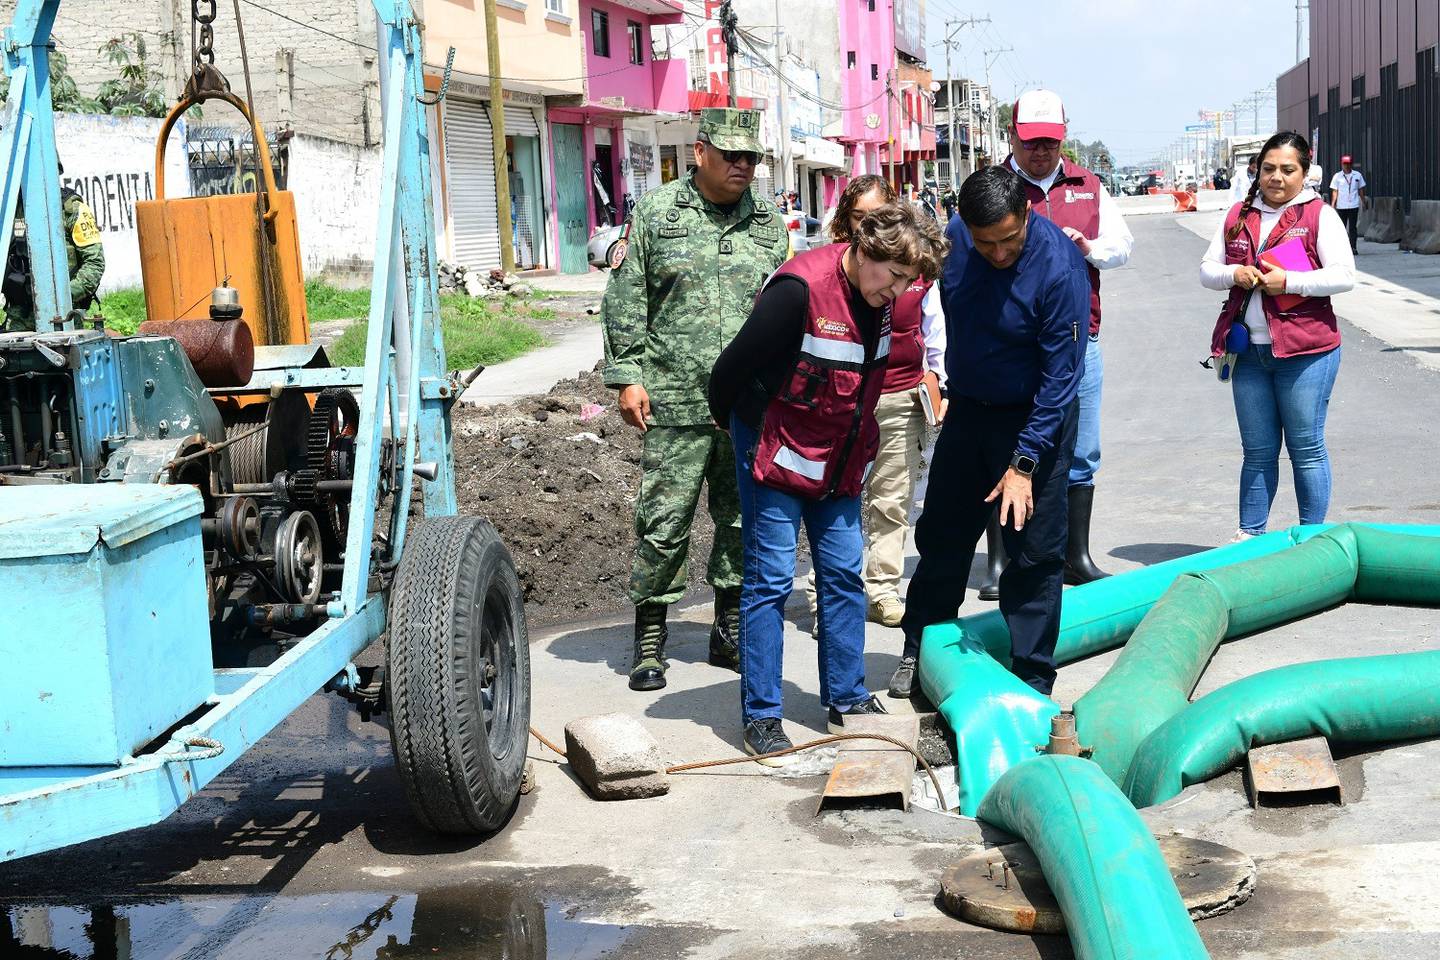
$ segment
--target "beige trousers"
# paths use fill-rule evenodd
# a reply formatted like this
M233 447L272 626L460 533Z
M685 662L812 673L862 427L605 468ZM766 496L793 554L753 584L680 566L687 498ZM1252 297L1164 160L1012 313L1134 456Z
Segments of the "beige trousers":
M865 531L864 583L868 600L873 602L886 595L899 595L904 561L904 549L923 450L927 439L927 428L917 389L881 395L875 413L879 426L879 450L863 494L862 514Z

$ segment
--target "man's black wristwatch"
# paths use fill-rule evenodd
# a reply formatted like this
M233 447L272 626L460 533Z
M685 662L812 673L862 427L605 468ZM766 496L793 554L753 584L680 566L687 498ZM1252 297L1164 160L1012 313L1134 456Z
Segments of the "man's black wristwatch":
M1036 459L1017 451L1013 456L1010 465L1018 473L1023 476L1030 477L1038 465Z

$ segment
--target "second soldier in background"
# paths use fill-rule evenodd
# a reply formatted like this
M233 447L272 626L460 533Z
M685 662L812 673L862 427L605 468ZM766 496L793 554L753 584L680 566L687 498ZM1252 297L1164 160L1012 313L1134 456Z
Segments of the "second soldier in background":
M668 606L684 596L691 526L703 483L708 489L708 507L716 530L705 579L715 590L715 622L710 633L710 663L738 670L739 593L742 580L741 534L734 457L728 438L712 423L707 402L708 379L715 360L743 324L764 281L788 257L788 235L772 204L753 195L750 187L762 152L756 111L716 108L703 111L694 151L696 167L690 174L646 194L634 208L627 230L628 250L609 280L603 304L606 385L617 389L622 418L644 433L643 477L635 511L636 546L628 595L636 608L633 659L628 681L631 689L652 690L665 686Z

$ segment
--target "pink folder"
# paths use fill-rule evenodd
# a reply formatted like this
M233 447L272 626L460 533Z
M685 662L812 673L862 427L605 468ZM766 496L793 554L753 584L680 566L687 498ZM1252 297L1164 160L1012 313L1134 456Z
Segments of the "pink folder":
M1309 272L1314 269L1302 240L1296 237L1264 251L1260 258L1262 263L1272 267L1278 267L1289 273ZM1274 298L1277 306L1282 310L1290 310L1306 298L1302 295L1285 293Z

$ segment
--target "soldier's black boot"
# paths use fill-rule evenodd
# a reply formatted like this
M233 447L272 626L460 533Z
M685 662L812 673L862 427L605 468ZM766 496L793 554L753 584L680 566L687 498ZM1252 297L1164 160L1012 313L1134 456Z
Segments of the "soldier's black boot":
M667 606L663 604L645 604L636 607L633 657L629 678L629 687L634 690L643 691L660 689L666 686L665 674L667 666L663 651L669 634L666 622Z
M740 588L715 588L715 618L709 638L709 653L708 662L713 666L725 668L739 672L740 668L738 644L740 628Z
M1090 554L1089 539L1094 493L1094 485L1071 485L1068 490L1068 535L1064 576L1064 583L1074 585L1088 583L1111 575L1096 566Z
M978 599L990 601L999 600L999 579L1007 563L997 508L991 515L986 528L987 558L987 574L978 591Z

